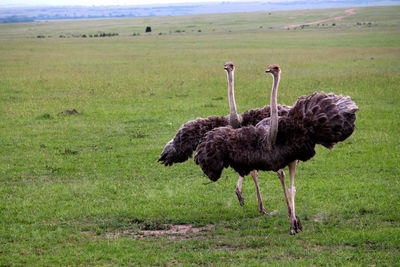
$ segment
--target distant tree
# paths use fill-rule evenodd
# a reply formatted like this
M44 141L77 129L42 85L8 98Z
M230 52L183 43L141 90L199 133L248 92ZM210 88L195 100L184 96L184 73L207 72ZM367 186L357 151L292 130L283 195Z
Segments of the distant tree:
M146 33L149 32L153 31L152 30L150 26L147 26L145 30Z

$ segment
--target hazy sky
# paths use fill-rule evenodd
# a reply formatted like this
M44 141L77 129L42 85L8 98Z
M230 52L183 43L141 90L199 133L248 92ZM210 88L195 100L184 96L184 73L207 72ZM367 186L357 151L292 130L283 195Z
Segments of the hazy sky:
M48 5L52 6L57 5L85 5L89 6L96 5L96 6L103 5L135 5L158 4L178 3L201 2L221 2L224 0L148 0L144 1L138 0L0 0L0 6L9 5L15 6L24 5ZM229 2L247 2L256 1L258 0L229 0ZM286 2L291 0L264 0L267 2Z

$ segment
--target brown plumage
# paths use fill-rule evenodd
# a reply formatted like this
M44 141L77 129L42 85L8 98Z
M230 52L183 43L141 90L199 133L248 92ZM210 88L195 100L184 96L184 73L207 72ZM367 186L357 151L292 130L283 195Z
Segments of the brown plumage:
M241 175L247 175L252 170L277 171L295 160L307 161L315 155L315 144L321 144L328 148L333 148L334 144L344 140L352 134L355 126L355 111L359 109L349 97L337 96L333 94L315 93L307 97L301 96L287 115L279 118L279 125L276 143L271 150L266 148L265 142L270 126L270 119L268 118L260 122L256 127L251 126L234 129L230 127L222 127L208 132L202 142L198 145L195 159L196 163L200 165L204 172L211 180L215 181L219 179L224 167L230 166Z
M182 125L173 139L167 143L160 156L158 161L167 166L173 165L175 163L179 163L184 162L191 157L197 146L206 133L216 128L230 125L229 124L229 116L212 116L205 118L200 118L188 122ZM254 109L247 111L240 115L241 119L241 126L247 126L252 125L254 126L263 119L270 116L270 106L265 106L264 108ZM289 113L290 107L283 105L278 105L278 112L279 116L285 116Z

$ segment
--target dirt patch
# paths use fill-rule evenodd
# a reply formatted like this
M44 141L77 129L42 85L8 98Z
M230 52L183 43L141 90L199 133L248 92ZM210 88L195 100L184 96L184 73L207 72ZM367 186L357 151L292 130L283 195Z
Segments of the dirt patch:
M300 24L295 25L291 25L284 27L287 29L291 29L305 25L311 25L318 24L326 22L333 20L338 21L343 19L349 16L356 14L357 13L353 10L355 9L349 9L345 10L345 12L346 14L342 16L332 17L325 19L311 22Z
M318 217L314 217L316 218L312 218L311 221L318 222L322 221L322 218Z
M107 238L117 238L122 235L131 235L132 237L140 239L150 237L162 237L166 236L167 238L172 240L179 239L192 238L193 234L201 232L210 230L214 228L214 224L209 224L203 227L195 227L191 224L180 225L168 224L164 224L163 229L151 230L125 230L114 233L107 233L105 234Z
M270 212L268 212L268 215L272 215L270 216L275 215L279 214L279 211L278 210L274 210Z
M81 113L79 112L75 109L71 109L73 110L65 110L57 114L60 115L78 115Z
M229 250L229 251L237 249L238 248L232 245L224 244L225 245L220 245L216 247L212 248L215 250Z
M164 230L141 230L140 232L145 235L154 235L173 234L185 234L189 232L196 233L204 230L208 230L212 229L215 225L208 225L204 227L194 227L190 224L186 224L188 225L169 225L168 229Z

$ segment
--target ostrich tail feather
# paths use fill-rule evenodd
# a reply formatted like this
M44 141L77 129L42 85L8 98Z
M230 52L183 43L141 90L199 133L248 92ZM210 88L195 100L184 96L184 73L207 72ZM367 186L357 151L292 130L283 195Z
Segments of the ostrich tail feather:
M318 145L319 144L331 149L337 142L343 141L349 137L353 133L355 126L356 114L355 114L358 109L357 105L348 97L339 96L332 93L329 94L323 93L315 93L307 97L300 97L292 111L297 120L301 120L306 131Z
M167 143L162 152L158 160L160 162L166 166L170 166L175 163L179 163L184 162L190 158L200 141L208 131L218 127L226 126L228 122L227 118L222 116L219 117L215 116L211 116L207 118L199 118L195 120L190 121L182 125L173 139Z

